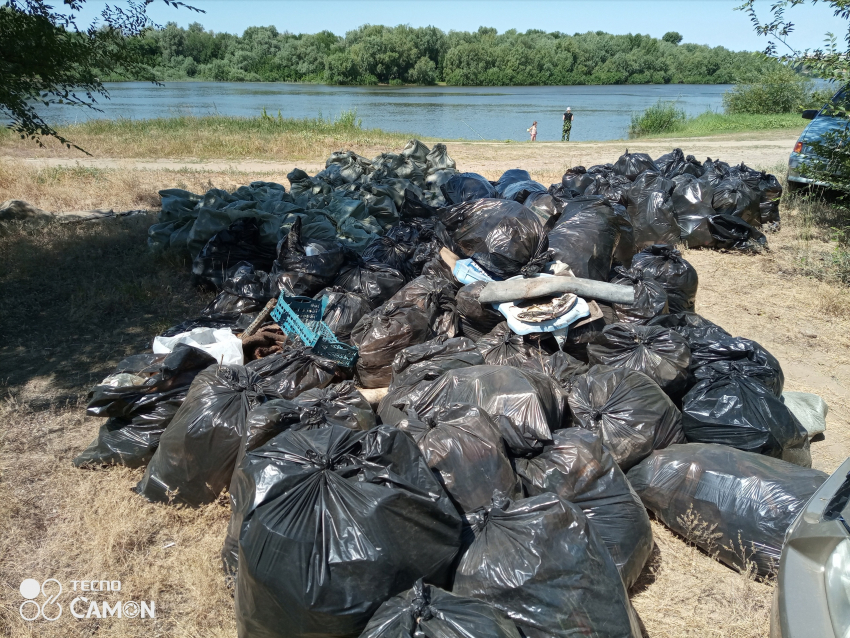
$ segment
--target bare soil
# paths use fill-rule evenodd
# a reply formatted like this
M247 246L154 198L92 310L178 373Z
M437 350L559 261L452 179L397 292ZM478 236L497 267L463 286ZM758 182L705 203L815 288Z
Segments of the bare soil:
M0 238L0 376L6 398L0 406L0 599L0 636L234 636L231 594L220 571L218 554L230 512L223 501L195 510L148 504L130 491L142 472L117 468L100 471L77 471L70 462L94 438L101 421L84 415L85 391L125 355L145 350L160 330L196 313L208 299L189 286L189 263L151 255L145 249L145 229L151 217L15 232ZM850 298L847 287L805 276L801 264L828 260L832 246L827 233L811 231L797 208L784 207L782 232L769 235L770 251L754 255L692 249L684 254L701 276L696 310L732 333L759 341L780 360L786 375L786 389L817 392L831 405L825 437L811 445L815 467L831 473L850 453ZM656 551L631 596L650 637L767 637L772 583L759 583L719 564L654 522ZM47 158L0 161L0 201L19 197L48 210L155 207L157 188L180 186L200 190L213 186L229 188L260 178L283 181L291 163L214 162L91 160L97 166ZM507 168L526 167L543 183L557 179L567 165L612 162L627 148L657 155L679 145L688 153L769 168L785 162L794 139L766 135L734 140L717 138L588 144L449 144L461 170L475 170L493 178ZM78 621L66 614L57 622L24 622L18 614L20 581L28 579L120 579L129 599L157 600L156 621L106 619ZM310 171L324 166L318 159L297 164Z

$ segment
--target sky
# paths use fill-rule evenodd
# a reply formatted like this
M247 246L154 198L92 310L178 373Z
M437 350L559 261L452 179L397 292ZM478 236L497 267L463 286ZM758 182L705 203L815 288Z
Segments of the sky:
M160 25L173 21L184 27L196 20L211 30L241 34L246 27L274 25L278 30L296 33L311 33L328 30L340 35L363 24L435 26L443 30L475 31L481 26L494 27L500 32L513 28L521 32L530 29L571 33L601 30L613 34L640 33L660 38L665 32L676 31L682 34L685 42L726 47L733 50L764 50L767 40L755 34L747 16L743 12L734 10L743 0L348 0L184 0L207 13L203 14L167 7L163 2L153 2L148 14ZM797 49L821 47L826 32L831 31L841 39L847 28L847 21L834 17L830 8L822 2L814 5L806 4L787 10L787 18L796 24L796 32L789 42ZM80 16L80 26L96 18L106 2L102 0L88 0ZM762 0L756 4L763 16L767 18L772 0Z

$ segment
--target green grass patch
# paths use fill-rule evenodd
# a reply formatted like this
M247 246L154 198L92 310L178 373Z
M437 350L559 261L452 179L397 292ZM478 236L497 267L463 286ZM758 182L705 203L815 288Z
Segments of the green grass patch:
M776 114L723 114L709 111L694 117L685 117L673 121L665 120L670 123L662 130L658 130L658 123L665 123L664 117L649 112L656 107L651 107L645 113L633 115L633 124L630 130L630 137L693 137L776 130L800 132L807 123L798 113Z

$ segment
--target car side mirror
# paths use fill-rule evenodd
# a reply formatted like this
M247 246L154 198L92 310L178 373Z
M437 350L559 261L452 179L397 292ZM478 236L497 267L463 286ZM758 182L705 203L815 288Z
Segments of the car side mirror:
M808 110L803 110L801 115L803 119L812 120L818 115L819 111L818 109L806 109Z

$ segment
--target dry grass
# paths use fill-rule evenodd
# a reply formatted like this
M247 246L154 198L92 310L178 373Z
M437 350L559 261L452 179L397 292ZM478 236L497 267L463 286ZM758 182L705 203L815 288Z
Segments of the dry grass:
M101 472L75 470L70 461L95 431L99 420L84 418L81 408L71 407L34 411L14 402L6 402L0 409L4 426L0 435L2 483L0 507L0 635L27 637L105 636L150 638L154 636L216 637L236 635L231 596L224 584L218 557L230 509L219 503L195 510L151 505L130 491L142 472L118 468ZM56 578L69 590L71 580L121 580L121 595L65 592L59 600L64 610L57 622L22 620L17 609L22 600L17 588L24 578ZM77 620L69 613L68 604L78 594L93 600L154 600L156 607L156 620L127 619Z
M146 229L154 220L153 216L138 216L97 224L57 224L41 229L16 228L0 240L0 334L4 335L0 350L0 381L17 395L44 403L57 398L76 400L92 383L99 380L124 356L148 349L153 335L197 313L206 300L188 284L189 264L177 257L153 255L146 248Z
M38 167L11 161L0 161L0 201L11 199L22 199L42 209L54 212L111 208L115 210L158 209L160 205L159 190L174 187L202 193L213 187L232 189L258 179L277 181L287 184L284 173L197 170L190 168L175 170L144 170L121 168L97 168L79 165Z
M343 147L371 157L388 148L401 148L413 136L403 133L391 133L376 129L362 129L353 122L316 119L300 120L278 120L274 118L248 118L210 116L206 117L180 117L145 120L96 120L59 128L61 134L96 157L146 158L154 157L183 158L279 159L283 157L293 160L318 157L324 158ZM4 129L0 129L0 155L19 157L86 157L80 150L66 148L52 138L43 140L44 148L40 148Z
M0 636L65 636L72 635L202 637L235 634L231 599L219 567L218 554L228 518L227 508L218 503L195 511L148 504L130 491L142 473L118 468L101 471L76 470L70 462L94 437L101 420L84 417L81 403L87 389L125 355L146 350L153 336L167 326L194 315L208 299L189 286L189 264L151 255L144 246L149 218L130 218L94 224L14 231L0 240L0 335L0 373L8 398L0 407L0 588ZM701 275L697 310L735 334L758 340L782 361L788 389L819 392L831 406L826 439L812 446L815 467L832 472L850 453L850 318L847 289L832 280L807 277L796 260L802 229L787 210L783 231L769 237L772 249L758 256L693 250L686 253ZM749 638L766 637L771 587L724 567L654 522L657 550L633 594L633 601L652 638L691 636ZM4 164L0 166L0 199L18 196L49 210L153 206L157 189L175 186L201 191L210 186L228 188L260 178L283 181L283 175L209 171L41 170ZM17 585L25 578L59 578L63 583L80 578L120 579L129 598L156 600L158 618L153 622L105 620L26 623L19 618ZM829 245L829 237L808 240ZM497 168L481 167L495 177Z
M773 590L772 584L758 582L749 574L736 572L707 557L703 552L679 538L658 522L652 521L652 527L656 548L644 573L632 590L632 601L651 638L762 638L768 635L770 607Z

